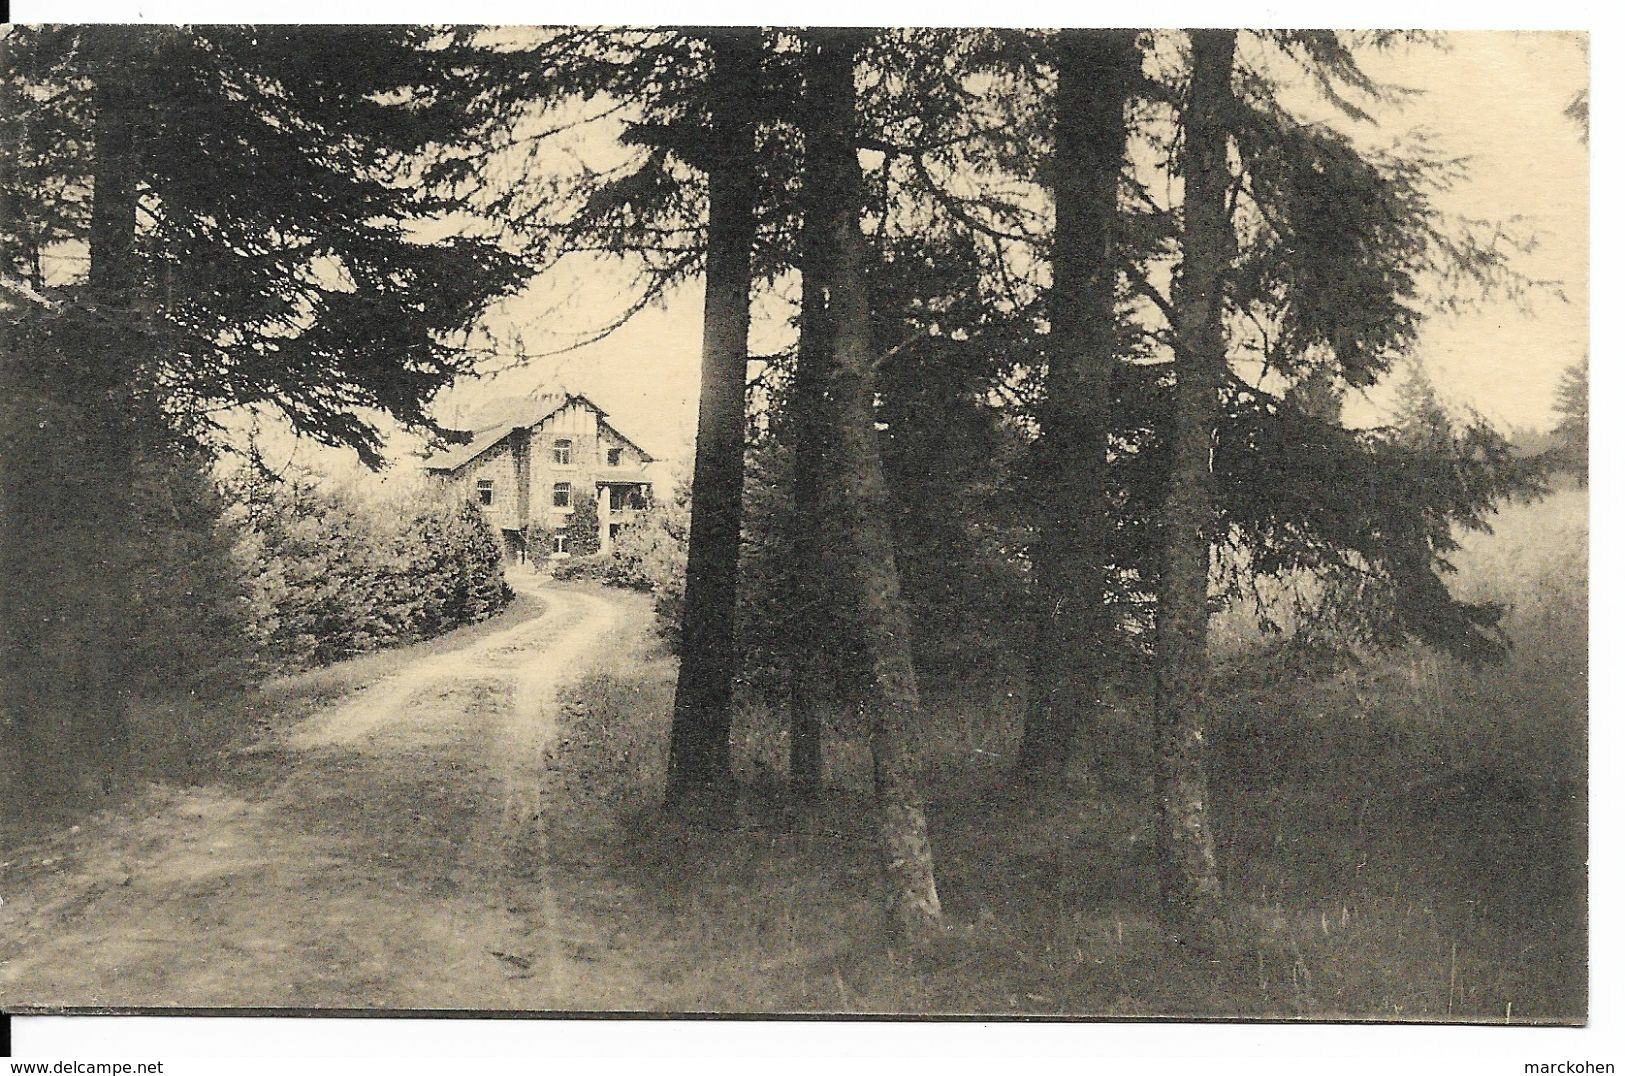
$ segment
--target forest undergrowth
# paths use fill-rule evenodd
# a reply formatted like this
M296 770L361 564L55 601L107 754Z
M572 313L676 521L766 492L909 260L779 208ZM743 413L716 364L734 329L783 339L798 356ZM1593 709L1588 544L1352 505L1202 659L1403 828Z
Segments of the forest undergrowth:
M1056 787L1029 787L1008 775L1022 701L1010 684L928 685L925 747L939 883L951 930L943 943L915 956L886 944L882 910L871 900L874 856L861 736L834 728L828 750L829 788L810 819L795 822L781 790L785 734L766 709L746 708L736 724L741 823L735 831L684 830L663 821L658 811L674 665L643 619L568 696L553 794L575 805L575 822L557 841L580 913L606 919L670 991L645 1007L672 1010L928 1013L1582 1022L1586 1012L1586 497L1583 488L1501 510L1492 535L1468 535L1452 587L1464 596L1505 601L1513 652L1502 665L1472 666L1413 647L1329 676L1260 680L1216 699L1211 740L1212 796L1228 909L1220 938L1201 952L1169 940L1157 924L1145 715L1133 699L1119 700L1100 739L1115 779L1104 786L1076 765ZM1245 617L1216 619L1215 647L1263 646Z

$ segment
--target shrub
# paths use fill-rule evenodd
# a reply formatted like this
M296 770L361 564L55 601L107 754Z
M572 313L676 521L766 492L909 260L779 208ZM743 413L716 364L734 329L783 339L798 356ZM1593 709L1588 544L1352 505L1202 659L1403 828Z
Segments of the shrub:
M151 697L178 694L206 699L242 688L252 679L255 668L251 643L251 606L232 551L236 535L226 519L230 506L209 473L203 453L172 447L148 450L138 462L133 502L136 526L128 561L132 624L128 679L136 694Z
M577 489L572 498L572 511L567 519L564 529L567 550L572 558L593 556L599 553L599 509L597 497L590 491Z
M433 636L490 617L503 608L512 595L503 576L500 545L479 510L474 504L424 489L391 501L367 503L350 494L320 489L304 477L283 483L238 477L242 535L235 552L247 585L251 636L269 670L288 672L329 663L352 655Z
M607 585L651 593L654 597L659 635L674 642L680 622L685 575L690 507L688 488L683 483L672 500L660 502L639 513L621 530L610 552L588 557L574 557L554 567L557 578L597 580Z

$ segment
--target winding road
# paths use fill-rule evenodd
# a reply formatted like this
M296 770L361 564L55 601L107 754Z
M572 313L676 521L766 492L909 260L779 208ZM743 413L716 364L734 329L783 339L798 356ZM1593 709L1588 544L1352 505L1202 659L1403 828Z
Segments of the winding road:
M235 756L229 776L190 788L155 786L117 815L98 817L0 874L0 1006L365 1008L568 1009L581 984L568 956L571 928L561 922L549 870L542 790L558 690L619 620L616 605L589 592L557 589L524 575L512 581L543 603L540 614L452 651L429 655Z

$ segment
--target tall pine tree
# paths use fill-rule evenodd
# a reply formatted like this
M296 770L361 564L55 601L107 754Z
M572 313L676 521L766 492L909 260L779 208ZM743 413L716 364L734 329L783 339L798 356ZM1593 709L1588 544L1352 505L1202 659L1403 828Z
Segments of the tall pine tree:
M920 703L908 618L900 593L887 490L874 414L875 374L872 315L865 276L866 242L860 227L862 192L857 140L856 55L865 35L852 31L822 31L815 35L808 63L809 95L824 105L807 120L808 175L826 178L833 188L828 207L834 215L824 223L830 243L826 316L832 325L829 377L829 454L843 500L838 525L849 548L841 563L846 575L837 582L850 606L867 677L864 706L868 715L885 898L894 926L910 943L928 940L942 929L942 917L914 750Z
M1163 905L1176 921L1197 930L1215 914L1219 885L1208 807L1204 744L1207 680L1208 583L1214 526L1211 462L1227 353L1224 326L1226 274L1236 251L1228 200L1229 177L1227 128L1236 34L1232 31L1193 31L1180 170L1185 185L1181 262L1174 301L1175 317L1174 408L1170 425L1170 472L1163 502L1164 558L1158 581L1156 679L1154 712L1157 836Z
M1020 763L1029 775L1056 772L1067 763L1079 727L1089 729L1097 718L1110 654L1112 625L1106 602L1112 553L1112 513L1106 477L1113 373L1120 360L1116 314L1122 221L1119 194L1128 136L1126 111L1131 91L1139 79L1141 58L1134 30L1061 31L1054 42L1056 117L1052 170L1056 219L1050 252L1052 275L1043 402L1034 459L1045 489L1032 552L1037 619L1030 647L1028 704Z
M7 638L8 718L42 781L82 790L104 785L124 738L128 543L137 539L125 493L137 462L133 416L153 413L193 440L207 440L223 408L260 405L280 413L298 433L354 448L367 463L380 463L377 413L429 430L428 398L471 364L451 337L523 275L517 258L482 240L428 237L417 225L452 213L449 183L430 183L414 171L425 151L481 137L488 121L446 42L430 31L378 29L37 27L13 29L4 39L6 97L21 106L6 128L25 167L5 170L4 267L27 282L33 298L7 310L6 383L45 386L69 398L70 425L50 431L78 459L85 495L68 501L42 495L40 473L6 467L6 585L43 572L75 585L46 588L60 600L40 621L56 628L13 632ZM75 545L45 559L16 524L46 506L71 514ZM25 411L43 405L36 392L17 392L7 429L31 437Z
M730 806L733 795L729 740L738 656L735 628L746 432L748 346L756 185L754 95L762 48L759 34L721 31L712 35L712 68L707 85L709 112L702 165L707 175L708 205L705 258L706 281L699 416L684 604L680 638L680 666L670 740L666 803L673 810L721 818Z

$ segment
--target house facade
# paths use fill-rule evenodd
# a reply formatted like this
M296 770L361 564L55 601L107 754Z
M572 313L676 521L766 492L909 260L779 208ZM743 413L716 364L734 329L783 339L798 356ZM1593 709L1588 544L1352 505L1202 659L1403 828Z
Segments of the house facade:
M590 550L569 548L594 532L575 516L582 511L594 511L598 551L611 548L622 527L651 502L651 455L609 424L605 411L580 394L559 393L498 402L476 421L471 441L428 458L423 465L428 474L454 487L479 505L502 538L505 556L514 561L548 557L565 557Z

